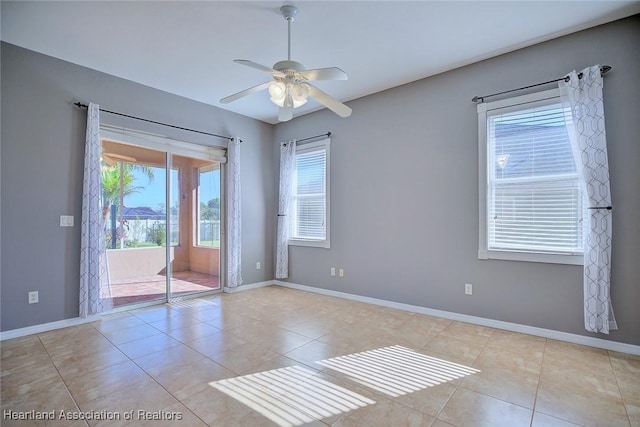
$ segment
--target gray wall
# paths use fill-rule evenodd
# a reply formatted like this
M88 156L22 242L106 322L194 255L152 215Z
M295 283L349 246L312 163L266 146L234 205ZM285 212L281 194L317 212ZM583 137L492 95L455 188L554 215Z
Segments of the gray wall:
M78 313L79 261L82 178L86 111L71 105L76 101L99 103L103 108L224 135L237 135L244 140L241 150L242 162L243 252L244 266L242 274L246 284L273 279L273 225L269 219L275 199L272 157L273 127L258 121L14 46L2 42L1 53L2 128L1 191L1 331L75 317ZM188 141L226 146L227 141L122 118L102 113L101 122L166 135ZM59 228L59 217L63 214L75 215L76 226L72 228ZM40 303L27 305L27 292L36 290L40 292ZM259 272L255 268L255 261L260 261L264 267Z
M640 134L640 14L636 16L510 53L350 102L354 115L344 120L325 110L276 125L273 168L278 169L279 155L277 142L332 131L331 168L331 249L290 247L290 282L493 319L585 335L582 310L582 267L576 266L478 259L478 163L476 106L469 100L475 95L492 93L562 76L569 71L600 63L614 67L605 79L605 105L613 205L613 244L612 299L620 330L612 333L608 339L640 345L640 171L640 146L638 138ZM331 266L345 268L345 278L329 277ZM474 284L474 296L464 296L464 283Z

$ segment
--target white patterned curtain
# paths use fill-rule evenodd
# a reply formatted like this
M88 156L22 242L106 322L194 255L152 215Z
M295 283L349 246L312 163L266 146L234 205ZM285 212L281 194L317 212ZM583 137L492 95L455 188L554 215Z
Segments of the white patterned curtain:
M227 212L226 223L227 234L226 238L227 252L227 280L226 287L231 288L235 288L242 284L241 269L241 196L240 173L240 139L234 138L228 143L227 156Z
M606 333L617 328L610 296L611 245L612 235L612 215L605 124L603 101L603 80L599 64L577 73L573 70L566 79L559 82L561 97L565 109L570 110L571 114L568 125L573 154L576 161L577 168L582 177L588 205L584 220L585 240L584 265L584 317L586 331Z
M106 306L109 302L109 286L102 202L100 125L98 104L90 103L88 107L85 152L82 209L81 234L80 286L79 299L79 316L83 318L101 313L104 309L111 308Z
M277 228L276 251L276 279L288 278L288 245L290 226L290 221L288 216L293 195L293 176L296 166L296 140L286 143L281 143L280 154L279 202Z

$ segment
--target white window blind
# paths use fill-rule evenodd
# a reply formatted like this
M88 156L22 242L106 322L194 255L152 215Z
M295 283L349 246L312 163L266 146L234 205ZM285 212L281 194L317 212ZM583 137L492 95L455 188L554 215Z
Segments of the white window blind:
M585 207L583 193L572 153L565 120L570 118L570 112L564 110L558 98L491 110L486 113L487 172L487 250L544 253L570 255L583 253L583 233L582 220Z
M301 146L296 154L296 168L294 176L294 193L291 216L292 217L290 239L320 242L327 242L328 224L327 218L328 152L328 145L323 144L317 145Z

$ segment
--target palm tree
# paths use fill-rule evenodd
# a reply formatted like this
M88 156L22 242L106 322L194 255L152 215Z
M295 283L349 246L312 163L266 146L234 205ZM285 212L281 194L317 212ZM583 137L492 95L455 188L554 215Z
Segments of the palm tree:
M104 166L102 169L102 178L103 202L104 206L110 206L119 203L120 199L129 195L139 192L145 188L144 186L132 186L135 180L134 171L139 171L146 175L149 183L153 182L154 176L154 170L149 166L124 162L120 162L112 166Z
M125 162L122 161L110 166L105 164L102 169L103 216L106 225L110 214L112 204L120 206L119 213L120 228L124 226L123 200L125 196L139 192L145 188L142 186L133 186L135 180L134 171L139 171L147 176L149 183L153 182L154 172L150 166ZM112 225L111 230L111 240L110 247L115 248L113 238L113 236L117 236L117 230L114 230Z

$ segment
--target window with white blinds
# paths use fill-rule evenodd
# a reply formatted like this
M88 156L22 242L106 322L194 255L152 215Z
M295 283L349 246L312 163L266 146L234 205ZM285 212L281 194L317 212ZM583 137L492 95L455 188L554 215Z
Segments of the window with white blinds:
M329 247L328 211L329 163L329 139L299 146L296 153L296 167L293 181L294 193L290 216L292 217L291 223L290 242L294 244Z
M485 191L484 222L481 226L481 238L480 257L524 260L531 261L580 263L583 251L583 216L585 207L584 196L572 152L567 127L571 112L564 109L555 90L484 105L479 112L485 157Z

